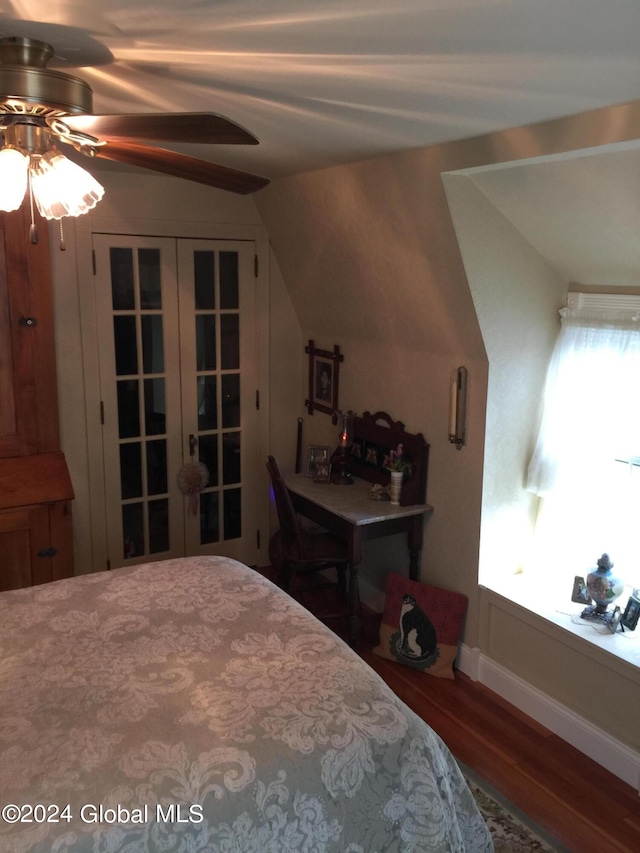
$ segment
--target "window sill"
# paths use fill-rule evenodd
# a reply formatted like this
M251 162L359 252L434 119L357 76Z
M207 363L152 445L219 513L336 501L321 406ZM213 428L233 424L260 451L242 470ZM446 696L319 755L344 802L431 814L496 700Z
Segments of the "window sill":
M619 628L613 635L605 624L581 618L584 606L569 600L540 602L540 584L536 585L522 573L511 577L489 582L482 582L481 586L594 647L637 668L640 677L640 623L634 632ZM632 589L628 587L616 603L624 610Z

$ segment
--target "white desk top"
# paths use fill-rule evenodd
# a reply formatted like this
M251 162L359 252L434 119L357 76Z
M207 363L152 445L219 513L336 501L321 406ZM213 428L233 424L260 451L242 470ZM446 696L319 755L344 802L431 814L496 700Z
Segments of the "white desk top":
M366 525L398 518L414 516L430 512L432 508L428 505L419 505L403 506L391 505L389 501L376 501L371 499L368 494L372 484L365 480L354 478L353 485L339 486L334 484L318 483L302 474L295 474L286 478L285 483L289 490L307 499L356 526Z

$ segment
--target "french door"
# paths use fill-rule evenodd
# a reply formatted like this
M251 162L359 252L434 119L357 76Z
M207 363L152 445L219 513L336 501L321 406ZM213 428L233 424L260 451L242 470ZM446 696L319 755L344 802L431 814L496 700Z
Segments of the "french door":
M170 557L220 553L251 565L257 560L257 455L258 447L256 311L253 243L245 242L94 234L96 300L102 409L106 520L109 561L111 568Z

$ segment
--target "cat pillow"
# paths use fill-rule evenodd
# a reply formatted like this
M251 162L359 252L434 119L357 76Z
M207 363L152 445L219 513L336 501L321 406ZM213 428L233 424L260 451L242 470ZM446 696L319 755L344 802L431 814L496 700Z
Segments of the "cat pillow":
M453 667L463 626L468 600L462 593L448 591L423 584L394 573L388 573L384 612L380 629L379 645L373 649L374 654L414 668L438 677L454 679Z

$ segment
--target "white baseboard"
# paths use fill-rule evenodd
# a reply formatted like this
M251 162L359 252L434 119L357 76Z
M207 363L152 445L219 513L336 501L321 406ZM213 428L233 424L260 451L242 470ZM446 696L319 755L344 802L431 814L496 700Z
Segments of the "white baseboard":
M631 786L640 793L640 754L596 727L591 723L521 679L508 670L483 655L480 649L462 645L456 663L457 667L472 680L479 681L494 692Z

